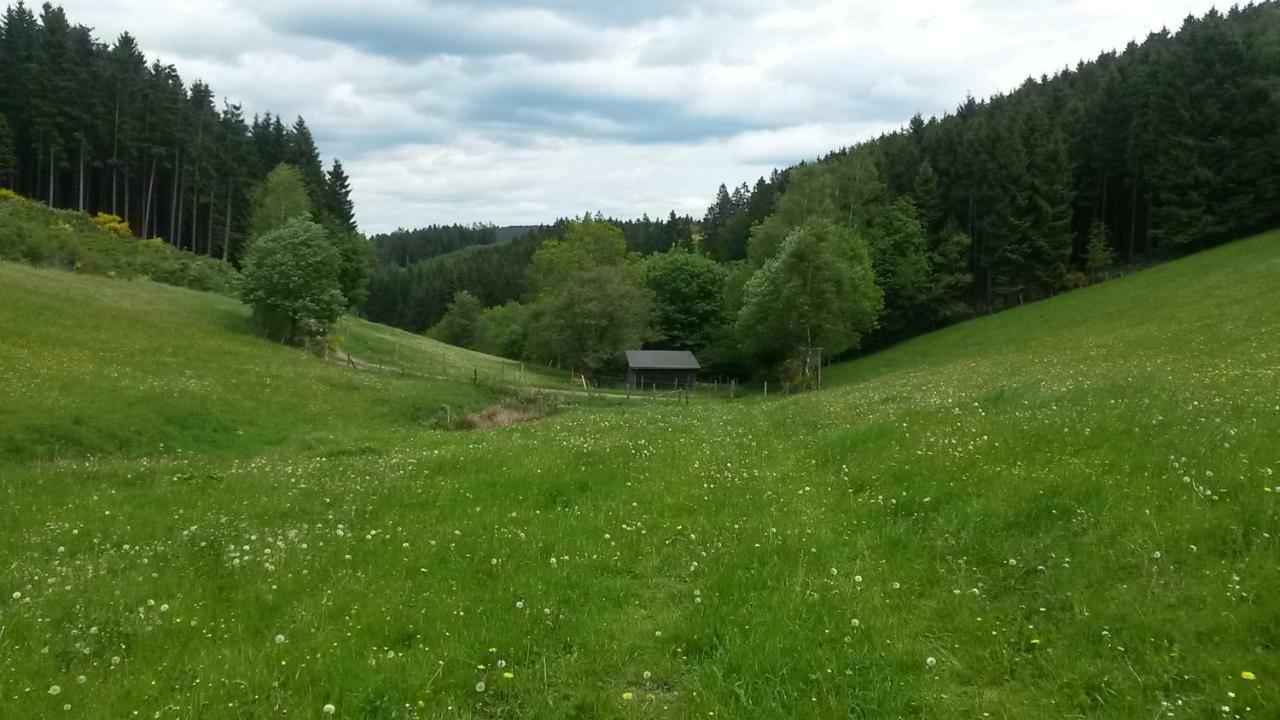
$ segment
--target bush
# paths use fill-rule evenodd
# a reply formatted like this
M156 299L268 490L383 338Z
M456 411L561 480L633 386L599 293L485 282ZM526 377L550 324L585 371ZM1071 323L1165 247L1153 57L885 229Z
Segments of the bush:
M29 201L10 191L0 193L0 259L91 274L128 279L145 278L168 284L229 295L234 291L238 274L233 267L222 261L174 249L158 238L140 240L131 235L127 223L115 216L101 213L92 217L75 211L53 210L40 203Z
M241 298L253 308L255 317L268 335L291 343L304 344L326 335L343 311L346 303L341 290L339 253L322 226L303 217L294 217L279 228L268 232L252 241L245 258L240 287Z

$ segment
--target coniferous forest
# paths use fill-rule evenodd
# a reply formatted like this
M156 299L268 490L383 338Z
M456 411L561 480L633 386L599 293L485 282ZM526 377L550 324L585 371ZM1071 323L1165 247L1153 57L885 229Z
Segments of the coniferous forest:
M305 187L312 216L335 232L355 232L349 180L337 159L326 173L310 128L301 116L291 122L268 112L247 119L239 105L217 99L212 88L199 80L185 83L176 67L148 57L128 32L108 44L94 37L90 28L74 24L60 7L45 2L38 13L20 1L6 9L0 29L0 184L54 207L121 217L139 238L161 238L173 247L236 262L250 234L250 219L257 190L272 169L283 163L295 166Z
M1164 30L1050 76L1028 78L1015 90L983 100L969 97L944 117L914 117L901 129L731 189L723 185L699 222L678 218L620 224L628 249L642 256L685 248L715 260L721 269L724 305L708 320L719 326L702 335L713 367L735 373L776 366L790 351L753 356L751 327L737 327L749 302L751 278L779 256L790 233L810 223L828 223L836 235L849 234L862 250L872 267L880 307L850 340L832 343L839 351L874 349L970 316L1040 299L1123 271L1280 225L1280 4L1269 2L1189 18L1175 31ZM454 294L464 290L489 308L530 297L525 268L543 239L564 236L564 221L508 245L476 240L469 249L414 262L409 252L383 258L371 289L370 317L417 331L444 318ZM650 345L666 347L664 328L651 326ZM440 229L422 231L424 246Z
M418 332L438 327L440 338L510 356L598 371L623 348L584 345L617 343L696 350L710 370L728 374L807 375L813 349L822 347L828 358L882 347L966 318L1047 297L1140 266L1280 225L1280 5L1273 1L1187 18L1177 31L1161 30L1141 41L986 99L967 98L944 117L913 117L903 128L731 188L722 184L704 215L616 220L590 215L530 228L434 225L350 242L340 250L345 301L369 318ZM327 173L307 123L264 113L247 119L239 105L216 102L213 90L199 80L186 85L173 66L149 60L128 33L105 45L50 3L36 13L21 2L8 8L0 32L0 183L51 206L119 216L135 235L239 264L250 240L303 209L331 233L357 239L349 179L336 159ZM626 318L601 305L585 325L636 328L634 333L564 344L565 336L589 337L589 327L563 327L556 307L591 312L557 293L585 288L629 306ZM573 281L551 277L539 267L585 274ZM816 286L795 284L799 276L822 278ZM305 199L287 199L299 180Z

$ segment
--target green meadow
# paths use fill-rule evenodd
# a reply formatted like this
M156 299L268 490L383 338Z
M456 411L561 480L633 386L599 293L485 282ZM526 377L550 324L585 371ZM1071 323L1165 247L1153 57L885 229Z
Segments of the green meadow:
M786 397L695 398L690 402L585 402L524 425L478 431L446 430L442 418L498 403L519 366L352 319L343 323L342 342L361 368L264 341L236 300L193 290L0 263L0 718L133 718L1277 718L1280 704L1280 233L1272 233L949 329L828 369L824 391ZM526 369L525 384L564 385L563 376Z

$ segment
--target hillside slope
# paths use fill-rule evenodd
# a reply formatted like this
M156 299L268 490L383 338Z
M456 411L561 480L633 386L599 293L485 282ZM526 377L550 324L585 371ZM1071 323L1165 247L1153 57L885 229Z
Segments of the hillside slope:
M420 338L406 340L418 353L437 361L444 354L451 363L429 369L458 376L453 380L391 372L360 372L312 358L297 350L262 340L243 304L230 298L142 281L128 282L0 263L0 323L4 337L0 374L8 390L0 408L0 461L74 459L87 455L140 457L181 453L246 456L276 446L330 448L433 422L448 404L455 410L477 407L487 401L486 393L460 380L475 367L491 371L503 361ZM364 347L383 337L387 329L353 320L343 321L353 345ZM372 347L371 361L384 359Z
M523 427L456 434L405 424L381 434L373 400L406 392L399 379L348 374L236 333L244 317L227 310L199 313L111 296L143 287L63 275L63 289L7 291L17 281L39 286L50 278L0 265L0 307L2 327L27 327L0 366L0 380L34 398L1 420L41 415L42 393L76 404L85 427L134 422L112 403L142 387L149 407L196 396L316 423L307 443L247 445L229 456L200 441L207 422L174 428L163 449L71 459L91 444L65 444L61 462L30 462L11 452L0 468L0 701L15 718L71 711L88 718L169 712L212 717L319 716L327 703L338 717L1186 717L1274 717L1280 710L1280 600L1280 302L1280 235L1273 232L1119 280L946 330L830 370L827 391L783 399L584 407ZM171 350L126 376L112 358L154 331L137 358ZM213 366L263 378L206 389ZM292 373L316 373L310 389L272 372L287 353ZM114 327L93 332L62 317L73 309Z

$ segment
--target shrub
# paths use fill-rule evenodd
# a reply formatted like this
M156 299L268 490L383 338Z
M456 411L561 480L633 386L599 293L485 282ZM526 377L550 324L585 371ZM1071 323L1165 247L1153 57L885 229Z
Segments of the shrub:
M0 259L97 275L129 279L148 278L163 283L230 295L235 290L237 271L222 261L174 249L158 238L142 240L133 237L126 222L115 216L101 213L92 217L76 211L51 209L40 203L28 201L11 192L0 193Z
M100 212L89 220L93 224L119 237L126 238L132 238L132 233L130 227L120 217L110 214Z

